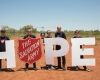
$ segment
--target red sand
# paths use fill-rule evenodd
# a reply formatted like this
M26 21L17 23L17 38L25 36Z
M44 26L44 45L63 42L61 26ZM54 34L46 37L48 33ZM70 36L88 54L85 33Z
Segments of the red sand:
M96 66L92 67L88 67L93 70L92 72L82 71L72 71L68 70L64 71L56 70L41 70L40 67L44 65L45 65L44 56L43 54L42 58L37 62L37 67L40 69L36 71L33 70L30 70L26 72L24 70L20 70L18 69L24 68L24 63L20 61L18 57L17 56L16 54L16 62L17 66L14 70L16 71L14 72L4 72L6 71L0 72L0 80L100 80L100 42L99 42L94 46L95 54L94 56L96 60ZM67 66L71 66L71 52L70 50L66 57L67 58L66 62L67 60L67 65L65 66L69 67ZM3 67L6 67L6 62L7 61L3 60ZM32 66L31 64L30 66ZM17 44L16 45L17 47Z

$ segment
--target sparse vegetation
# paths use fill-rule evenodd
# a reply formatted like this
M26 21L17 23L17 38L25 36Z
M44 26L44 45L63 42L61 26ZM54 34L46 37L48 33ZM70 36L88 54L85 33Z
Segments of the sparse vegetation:
M11 37L14 36L16 36L21 37L25 35L27 28L32 28L33 30L34 35L35 34L39 34L40 32L36 30L38 29L34 28L35 27L31 25L28 25L24 26L18 30L15 29L8 26L3 26L1 27L7 29L7 35ZM98 30L92 30L88 31L80 30L80 35L81 33L82 37L96 37L96 40L100 40L100 31ZM65 30L64 32L66 33L67 38L69 38L73 37L73 35L74 31L69 31ZM54 37L54 32L52 32L52 33Z

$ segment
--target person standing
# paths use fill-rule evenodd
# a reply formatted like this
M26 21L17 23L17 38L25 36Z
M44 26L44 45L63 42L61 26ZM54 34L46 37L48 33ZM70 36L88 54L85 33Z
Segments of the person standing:
M74 38L82 38L81 34L80 36L80 31L76 30L74 33L73 39ZM82 69L89 72L92 71L85 66L82 67L85 69ZM74 66L75 70L79 70L80 68L78 66ZM85 57L82 55L79 57L82 59ZM82 45L80 45L81 50L82 49Z
M32 34L32 29L30 28L26 30L28 31L27 32L23 39L30 38L28 37L35 38L36 38L36 36ZM27 71L29 67L29 64L27 63L25 63L25 71ZM37 70L36 66L36 62L34 63L33 64L33 70Z
M53 65L51 64L45 64L47 65L40 68L43 69L49 70L53 69ZM47 30L47 32L45 36L45 38L52 38L51 31L49 30ZM45 51L44 49L44 53L45 55ZM44 46L45 46L45 45L44 44Z
M47 30L47 36L44 38L52 38L51 31L49 30ZM53 65L51 64L46 64L46 69L49 70L53 69Z
M60 56L62 57L57 57L58 63L58 65L56 69L61 69L66 70L65 66L66 64L66 60L65 56ZM61 27L57 27L57 32L55 34L56 39L58 37L60 37L66 39L66 36L64 32L62 30L61 32ZM58 50L62 47L60 45L56 45L56 50Z
M51 31L49 30L47 30L47 33L46 38L52 38Z
M10 40L10 39L6 34L6 30L5 29L1 29L0 34L0 52L5 52L6 51L5 42L6 40ZM0 71L2 71L2 59L0 59ZM6 69L9 71L15 71L10 68Z
M40 34L40 36L44 44L45 32L43 30Z

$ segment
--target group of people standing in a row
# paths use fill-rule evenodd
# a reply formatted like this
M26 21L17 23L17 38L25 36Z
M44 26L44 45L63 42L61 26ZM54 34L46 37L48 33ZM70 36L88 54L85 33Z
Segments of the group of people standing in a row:
M57 57L57 66L52 65L50 64L46 64L46 66L40 68L42 68L47 70L54 69L58 70L59 69L66 70L66 57L64 56L60 56L62 57ZM0 33L0 52L2 52L6 51L5 48L5 40L9 40L9 38L6 34L6 30L1 30ZM55 34L55 37L60 37L66 39L66 35L62 30L61 32L61 27L57 27L57 30ZM30 29L27 29L27 33L26 34L23 38L24 39L29 38L27 37L36 38L36 37L34 34L33 36L32 29L28 28ZM48 29L47 33L40 33L40 35L42 39L47 38L52 38L51 31L49 30ZM80 34L78 30L77 29L74 33L73 38L81 38ZM27 63L25 63L25 70L26 72L29 68L29 64ZM33 70L37 70L36 63L37 62L33 63ZM2 59L0 59L0 71L2 71ZM84 70L87 71L92 71L89 69L85 66L83 66ZM74 66L75 71L76 70L80 70L81 69L77 66ZM59 50L61 47L58 45L56 45L56 50ZM12 69L8 69L10 71L14 71ZM81 57L82 58L84 58L83 54ZM79 47L82 48L82 46Z

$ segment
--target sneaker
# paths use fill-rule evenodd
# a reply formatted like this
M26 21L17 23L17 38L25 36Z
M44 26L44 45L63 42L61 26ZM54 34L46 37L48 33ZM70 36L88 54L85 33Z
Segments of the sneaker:
M54 69L58 70L56 69L62 69L62 67L58 67Z
M75 68L76 72L77 71L80 69L77 65Z
M0 72L2 72L2 69L0 69Z
M47 66L44 66L40 68L43 69L48 70L48 67Z
M52 66L51 65L51 70L54 70L56 68Z
M23 69L26 71L28 71L28 68Z
M33 68L33 70L39 70L37 68Z
M10 72L14 72L14 70L10 68L6 69Z
M53 70L50 68L46 69L49 70Z
M65 71L67 69L64 67L61 69Z
M85 70L88 72L92 71L93 70L87 69Z
M48 68L48 70L52 70L56 69L52 66Z

